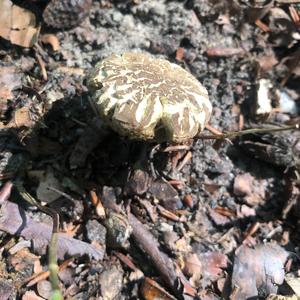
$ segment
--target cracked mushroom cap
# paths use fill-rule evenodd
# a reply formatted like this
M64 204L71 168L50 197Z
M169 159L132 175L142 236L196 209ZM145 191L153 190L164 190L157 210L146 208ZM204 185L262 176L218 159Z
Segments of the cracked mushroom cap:
M179 66L166 60L154 58L152 56L140 53L125 53L121 55L113 55L99 62L88 76L87 81L88 86L100 115L106 122L110 126L121 135L140 140L153 140L159 142L165 141L179 143L192 138L203 130L211 115L212 107L208 97L207 90L200 84L196 78Z

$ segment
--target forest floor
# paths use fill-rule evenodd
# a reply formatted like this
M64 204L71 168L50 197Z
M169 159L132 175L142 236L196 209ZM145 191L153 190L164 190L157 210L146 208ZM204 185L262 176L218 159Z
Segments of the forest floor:
M51 289L46 252L52 231L53 211L60 215L60 231L57 245L60 287L65 299L242 299L270 298L270 294L299 295L300 269L299 228L300 188L298 175L299 163L299 130L291 130L280 133L251 134L239 138L220 140L195 139L174 150L167 144L161 144L154 154L153 166L162 175L155 178L146 170L134 174L144 143L125 139L113 131L104 139L95 126L96 112L91 108L85 77L97 62L114 53L119 54L129 51L148 53L180 65L191 73L207 88L213 109L209 125L220 132L275 126L290 126L299 123L300 71L300 1L261 1L253 6L242 0L230 1L199 0L173 1L162 0L92 1L33 1L27 1L24 10L15 13L10 25L0 20L0 126L0 299L50 299ZM15 37L12 30L24 21L26 17L41 16L39 25L25 24ZM26 201L29 195L51 209L48 215ZM7 0L1 0L1 6L9 6L11 11L23 1L12 4ZM26 34L36 33L37 42L33 44ZM71 11L62 13L60 7L66 7ZM2 15L9 15L10 11L5 9Z

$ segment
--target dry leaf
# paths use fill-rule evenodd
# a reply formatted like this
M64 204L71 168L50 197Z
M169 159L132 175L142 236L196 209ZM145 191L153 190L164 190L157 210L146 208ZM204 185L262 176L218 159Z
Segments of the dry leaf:
M32 240L35 250L43 254L45 252L50 240L52 232L52 226L32 220L28 214L23 209L13 202L5 201L2 205L0 211L0 230L8 233L12 235L19 235L29 240ZM103 258L104 253L103 249L97 248L90 244L70 237L63 233L58 233L57 254L60 259L64 258L65 254L72 256L82 256L86 254L90 257L94 257L95 259L100 260Z
M35 14L28 10L13 4L10 0L0 0L0 8L1 6L0 15L0 36L14 44L24 47L32 47L36 43L37 39L40 29L40 25L37 24L37 20Z
M165 300L174 300L176 299L165 290L156 282L153 280L149 278L145 277L142 285L140 290L141 294L145 300L158 300L156 299Z
M190 281L193 286L196 287L199 285L199 281L201 277L202 271L202 264L198 257L195 253L191 254L190 254L184 258L184 266L183 273L188 276L191 277Z
M201 273L202 266L201 262L196 254L192 253L194 254L190 254L184 258L184 267L183 271L186 275L191 277L192 276L196 273L202 274Z
M231 296L231 300L242 300L257 296L263 293L266 296L272 293L276 294L278 286L282 284L284 280L285 271L284 270L284 264L289 254L284 249L277 245L269 244L256 246L255 248L250 248L246 246L241 246L236 252L234 263L232 278L232 289L234 290Z
M222 268L226 268L228 263L228 259L226 255L225 255L220 252L215 251L213 252L208 252L202 255L201 255L200 259L202 263L203 275L206 277L210 277L214 278L218 277L221 273L222 272Z
M175 188L173 188L171 184L161 179L158 179L151 184L149 190L153 197L159 200L162 205L163 206L167 209L172 210L176 210L180 201L178 194L178 193Z
M0 204L1 204L8 200L10 196L12 187L13 186L11 182L7 182L1 187L0 194Z

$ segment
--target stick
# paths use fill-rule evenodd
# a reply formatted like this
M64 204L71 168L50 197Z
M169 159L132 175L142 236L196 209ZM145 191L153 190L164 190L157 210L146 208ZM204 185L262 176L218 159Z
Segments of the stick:
M267 133L284 131L296 129L300 129L299 124L294 125L281 127L278 127L280 126L269 128L254 128L238 131L227 132L219 134L207 135L199 135L195 138L200 139L227 139L227 138L231 139L237 137L238 137L249 134L256 134L254 133L262 134Z
M57 262L57 243L59 227L59 217L57 213L53 210L47 207L43 206L26 191L23 186L18 183L15 185L18 190L20 194L26 201L35 206L42 211L47 214L51 216L53 221L53 229L51 239L49 244L48 265L49 270L50 274L50 280L52 288L52 294L49 300L64 300L61 291L60 291L58 275L59 269Z

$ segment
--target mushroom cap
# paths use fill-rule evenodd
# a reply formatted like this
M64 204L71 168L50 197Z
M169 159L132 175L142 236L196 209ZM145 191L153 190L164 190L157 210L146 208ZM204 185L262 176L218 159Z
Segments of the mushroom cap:
M129 52L122 55L112 55L98 63L96 65L88 76L87 83L99 113L106 123L121 135L140 140L151 140L159 142L165 141L179 143L192 138L203 130L211 115L212 107L208 97L208 92L195 77L179 66L163 59L158 59L146 54Z

